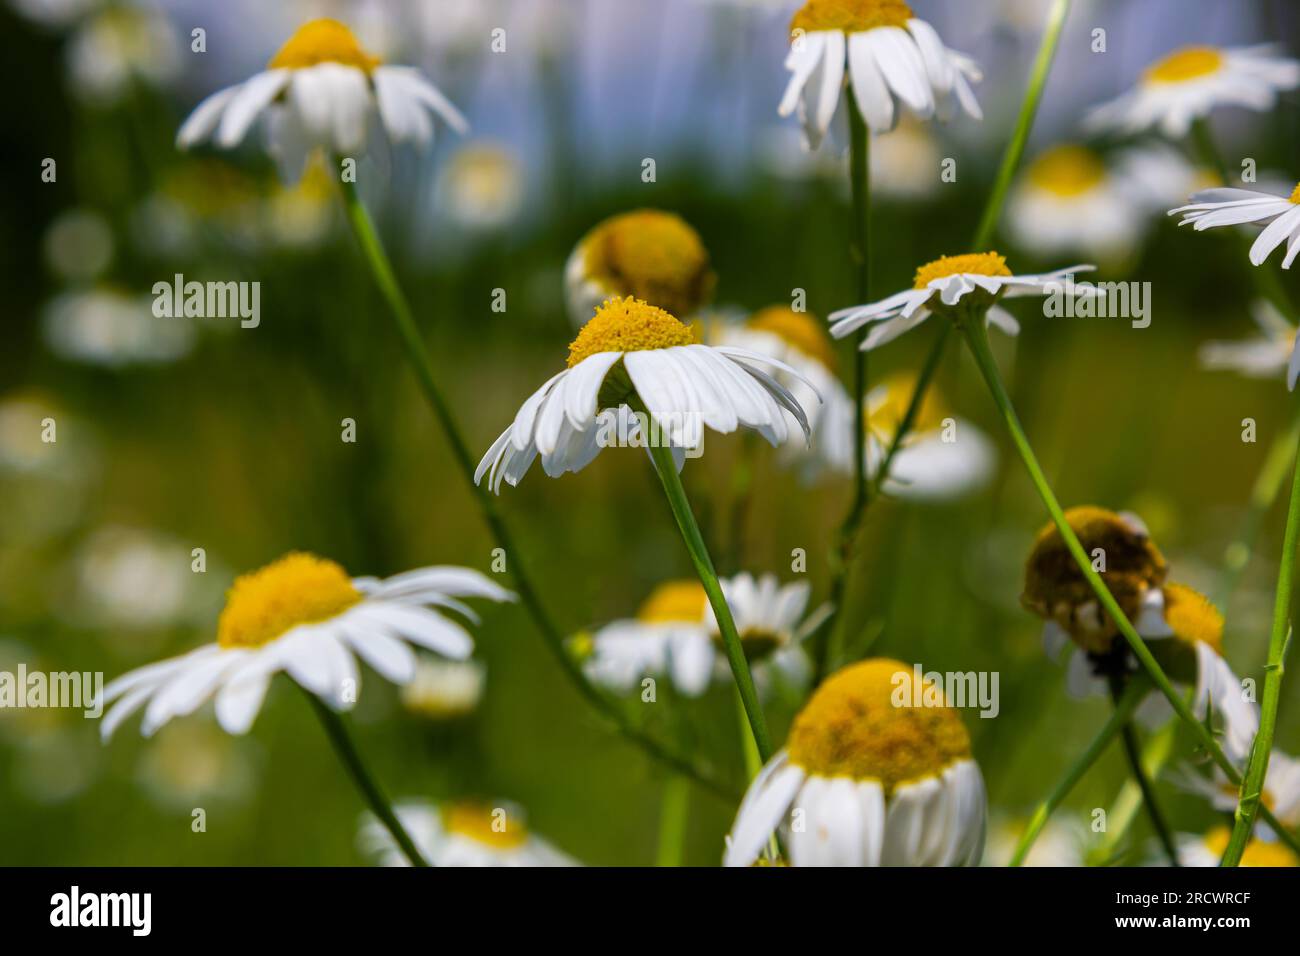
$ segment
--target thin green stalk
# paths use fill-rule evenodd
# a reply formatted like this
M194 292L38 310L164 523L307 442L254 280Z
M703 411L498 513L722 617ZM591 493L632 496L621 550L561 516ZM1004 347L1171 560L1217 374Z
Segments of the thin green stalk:
M747 713L744 702L737 689L735 699L739 730L747 782L753 780L758 774L762 767L763 759L759 752L758 746L748 722Z
M1007 393L988 343L983 314L965 317L960 326L1017 450L1036 489L1074 560L1103 608L1117 627L1147 675L1170 702L1178 716L1192 728L1206 751L1234 783L1240 781L1240 775L1204 725L1198 721L1185 701L1178 693L1089 560L1044 475Z
M338 756L372 812L385 827L412 866L425 867L430 865L421 853L393 810L390 802L380 785L366 767L341 717L310 692L304 691Z
M1164 853L1172 867L1178 867L1180 863L1170 830L1156 798L1153 784L1144 767L1132 720L1125 722L1121 730L1121 738L1132 778L1139 790L1151 824ZM1122 697L1124 681L1120 679L1111 679L1112 696L1117 705Z
M723 641L729 664L761 759L766 762L772 751L765 720L735 623L677 470L670 448L661 441L650 441L648 447L671 509L693 564L713 610Z
M1001 216L1005 199L1025 148L1071 5L1071 0L1056 0L1050 12L1032 70L1029 84L1012 138L1005 152L991 193L972 244L972 252L988 251L984 248L991 240Z
M1298 445L1276 590L1274 610L1261 703L1260 725L1253 744L1241 785L1233 830L1222 861L1223 866L1237 866L1252 833L1266 776L1276 724L1284 666L1284 657L1290 629L1289 618L1297 543L1300 533L1300 447Z
M1049 14L1014 131L1002 156L997 176L984 208L971 247L972 251L986 251L1000 220L1008 191L1023 156L1072 0L1056 0ZM836 643L831 632L843 626L842 602L846 589L856 531L845 532L862 521L852 508L841 530L831 569L830 599L835 611L811 639L814 650L815 684L824 674L829 648ZM898 430L871 486L870 493L877 495L887 480L894 458L910 431L944 350L948 335L942 333L934 343L923 366L930 374L923 374L913 391L902 425ZM855 439L865 443L864 411L859 400L855 425ZM865 456L857 448L856 463L865 468ZM851 121L856 115L856 109L849 109ZM855 488L854 509L857 505L858 494ZM865 293L859 301L867 302ZM863 510L867 500L864 493Z
M680 867L682 863L689 807L689 780L673 774L665 782L661 799L661 809L655 865L659 867Z
M868 356L862 349L866 334L865 327L853 341L854 461L853 492L849 508L840 526L833 556L831 600L837 610L842 603L854 549L870 499L870 491L866 473L866 399L868 375ZM856 302L869 302L871 279L870 254L870 133L860 112L852 86L848 90L848 118L850 133L850 151L849 174L852 202L852 238L849 249L849 257L854 269ZM833 640L831 627L820 629L812 644L813 672L812 686L819 684L826 674Z
M1225 550L1217 603L1226 618L1230 603L1252 554L1266 516L1273 506L1284 482L1300 441L1300 404L1297 404L1288 428L1272 442L1266 454L1264 463L1252 488L1247 511L1237 535Z
M344 181L342 195L346 214L379 290L387 303L407 359L421 389L443 431L457 466L465 479L497 544L510 556L515 588L553 657L578 691L619 733L651 757L720 796L729 799L733 796L730 787L703 771L690 760L671 751L633 723L621 709L593 685L564 647L564 638L543 605L492 495L474 481L475 465L452 412L439 387L412 312L369 215L361 201L354 183Z
M1116 703L1114 710L1101 730L1088 747L1073 763L1045 800L1036 809L1018 843L1008 866L1021 866L1051 815L1103 753L1112 740L1129 722L1140 701L1150 689L1150 685L1144 678L1134 678Z

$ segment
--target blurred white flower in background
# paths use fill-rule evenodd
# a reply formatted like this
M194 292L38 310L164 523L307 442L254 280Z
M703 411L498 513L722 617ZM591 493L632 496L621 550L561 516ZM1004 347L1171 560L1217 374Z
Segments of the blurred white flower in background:
M50 350L65 360L115 368L139 364L165 364L182 358L192 350L196 336L195 326L185 319L156 317L152 312L152 298L104 287L85 291L62 292L47 304L42 315L42 335Z
M212 802L239 802L250 796L256 779L253 751L255 746L250 740L233 738L222 732L211 722L196 720L171 723L161 729L148 743L140 758L136 776L144 792L160 807L185 814L195 807Z
M445 211L455 225L470 231L488 231L500 229L512 223L520 213L524 198L524 170L517 156L506 145L485 141L479 141L459 147L439 169L436 190L438 207Z
M399 803L393 809L423 856L435 866L452 867L553 867L576 866L581 864L529 830L522 809L510 802L496 805L473 801L445 802L441 804L415 800ZM381 866L409 866L409 861L394 843L387 829L367 813L362 818L357 845L363 854Z
M180 65L179 39L168 19L161 13L147 6L119 3L95 13L76 28L69 38L66 50L68 78L73 93L84 102L99 106L112 106L130 93L132 84L138 82L152 87L164 86L178 74Z
M482 663L472 659L461 661L440 658L421 654L418 659L413 679L400 689L401 702L407 711L430 720L451 720L473 713L481 700L486 682L486 669Z
M99 212L84 208L74 208L59 213L46 229L43 239L43 253L46 262L53 274L64 281L82 281L98 278L107 268L114 258L114 238L110 225Z

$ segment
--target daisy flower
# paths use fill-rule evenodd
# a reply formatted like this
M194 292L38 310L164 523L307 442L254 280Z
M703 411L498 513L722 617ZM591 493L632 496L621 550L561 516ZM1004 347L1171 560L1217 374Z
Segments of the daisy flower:
M729 671L718 625L701 584L695 580L668 581L655 588L632 619L614 621L593 634L584 668L593 681L622 693L636 687L647 676L668 675L677 691L690 698L703 694L713 679L726 680ZM810 629L804 617L810 590L806 582L782 586L772 574L757 579L744 573L720 582L736 624L745 656L752 666L756 683L763 687L771 680L773 667L792 685L807 683L810 664L800 642Z
M767 365L798 377L796 370L775 359L741 349L699 344L695 331L664 310L632 298L614 298L602 305L569 346L568 368L551 378L522 405L512 425L494 442L475 471L476 483L486 476L493 491L499 492L502 480L515 486L540 453L544 472L553 477L583 469L606 447L617 443L618 415L636 404L648 415L650 434L638 436L643 443L671 446L680 465L686 451L700 449L704 427L726 434L743 427L753 429L777 447L789 438L786 412L792 414L807 438L809 430L806 414L790 392L759 366Z
M1014 336L1020 327L1014 318L997 304L1001 299L1028 296L1046 296L1072 290L1077 295L1095 295L1095 286L1068 287L1062 282L1069 276L1096 268L1089 265L1077 265L1041 275L1014 275L1007 266L1004 257L995 252L944 257L922 266L916 272L914 287L874 303L854 306L834 312L830 317L832 337L843 338L870 323L878 323L867 335L861 347L865 351L876 348L917 327L935 312L955 318L959 313L957 307L986 313L987 322Z
M1219 718L1226 753L1233 759L1245 758L1258 729L1257 708L1243 697L1241 682L1223 657L1223 617L1207 598L1186 585L1166 583L1167 565L1138 518L1093 507L1070 508L1064 515L1088 555L1105 557L1103 580L1172 683L1195 688L1192 710L1208 718L1211 713ZM1053 523L1041 531L1026 565L1023 605L1046 620L1042 638L1046 653L1054 661L1071 641L1079 648L1067 664L1067 690L1076 697L1108 693L1111 679L1126 679L1139 665L1108 615L1104 614ZM1154 690L1139 707L1138 718L1147 726L1165 722L1173 713L1166 699Z
M1270 754L1262 800L1280 823L1289 828L1300 826L1300 761L1274 748ZM1189 771L1176 780L1183 788L1207 799L1214 808L1225 813L1234 813L1238 803L1239 787L1229 781L1217 765L1209 778ZM1267 824L1260 822L1258 834L1265 839L1273 839L1273 835Z
M598 224L579 240L567 261L565 271L566 304L574 328L582 328L606 299L613 297L634 297L684 319L692 318L712 297L715 280L707 251L697 231L677 215L653 209L642 209L613 216Z
M395 806L396 815L425 858L435 866L448 867L566 867L580 864L528 830L522 809L509 804L497 806L471 801L449 802L438 805L425 801L406 801ZM381 866L406 866L410 864L382 824L367 813L363 819L357 841L361 852Z
M1218 867L1230 840L1231 830L1226 826L1219 826L1212 829L1203 836L1180 834L1178 838L1178 848L1179 865L1187 867ZM1285 845L1256 838L1247 844L1239 864L1244 867L1300 867L1300 859Z
M891 131L905 109L920 119L950 119L959 108L978 120L983 116L969 84L983 78L974 61L946 47L931 25L915 17L909 5L901 0L807 0L791 20L792 46L784 66L792 74L778 109L783 117L797 111L809 149L816 149L825 137L839 101L847 73L857 107L869 129L876 134Z
M1261 300L1252 304L1251 313L1261 333L1253 338L1236 341L1215 340L1205 343L1197 354L1204 368L1215 370L1230 370L1251 378L1269 378L1286 376L1288 388L1293 389L1300 374L1300 356L1295 347L1299 330L1269 302Z
M1042 256L1079 250L1107 260L1120 258L1135 246L1147 228L1147 210L1132 200L1119 177L1109 171L1099 154L1083 146L1068 143L1048 150L1031 162L1010 195L1007 210L1007 231L1017 244Z
M1196 231L1225 226L1252 224L1263 225L1264 229L1251 247L1250 258L1252 265L1261 266L1280 245L1288 244L1282 267L1288 270L1300 252L1300 184L1289 197L1236 188L1209 189L1193 194L1189 204L1170 210L1169 215L1184 214L1179 225L1193 224Z
M439 117L460 134L466 132L469 124L451 102L413 68L385 65L365 51L347 26L333 19L317 19L302 25L271 60L266 70L241 83L219 91L202 101L178 131L177 144L182 150L209 141L226 150L238 146L259 119L264 125L268 150L278 162L284 178L297 179L317 147L346 157L362 154L376 120L390 141L428 144L433 136L433 116Z
M420 654L412 679L401 688L401 701L407 711L431 720L451 720L471 714L477 707L482 696L486 679L486 668L475 660L448 660Z
M926 706L896 705L899 695L909 703L915 694L913 669L897 661L880 658L852 664L829 677L793 721L786 747L776 753L750 785L727 840L726 866L750 866L778 832L793 866L952 866L977 864L983 851L986 799L981 772L971 756L969 737L956 710L947 705L940 688L928 683L923 690Z
M106 740L127 717L145 707L141 732L148 737L174 717L188 715L213 696L218 723L230 734L244 734L256 719L272 677L282 671L337 712L352 708L359 681L357 655L389 681L403 686L416 676L414 645L453 659L468 659L474 642L463 626L441 612L450 610L476 623L478 618L459 598L510 601L515 597L475 570L448 566L420 568L386 579L350 578L336 562L295 551L260 569L236 578L218 622L217 640L181 656L142 667L112 681L104 690L101 704L114 704L104 716L100 731Z
M1277 47L1267 45L1228 49L1193 45L1173 52L1147 69L1137 87L1092 110L1085 121L1085 127L1094 130L1113 130L1127 135L1157 127L1164 136L1176 139L1186 136L1196 120L1206 117L1217 106L1241 106L1261 112L1273 108L1279 92L1300 87L1300 61L1277 56Z
M129 94L134 83L155 87L164 86L178 74L180 65L180 46L175 30L164 14L145 5L127 3L107 5L78 25L70 35L66 48L67 70L70 88L82 101L100 106L110 106L121 101Z
M777 359L799 372L798 377L778 370L772 376L790 391L799 405L806 410L812 435L811 445L788 444L783 449L789 458L815 464L826 443L846 426L851 430L854 417L852 399L838 377L838 363L824 324L811 314L781 304L759 309L745 320L718 322L710 335L712 344L740 348Z

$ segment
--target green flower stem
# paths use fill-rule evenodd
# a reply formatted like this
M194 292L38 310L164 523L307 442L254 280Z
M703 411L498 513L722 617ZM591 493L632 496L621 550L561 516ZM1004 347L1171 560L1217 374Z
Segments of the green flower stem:
M772 751L765 720L735 623L677 470L670 448L662 442L654 441L647 444L657 473L691 559L712 608L722 636L727 657L761 760L767 761Z
M623 736L655 760L727 800L734 796L731 789L688 759L673 752L631 722L626 714L587 679L580 666L565 649L563 637L542 603L491 493L474 482L475 465L453 414L438 384L411 310L368 213L360 199L355 184L344 181L342 194L345 210L364 257L388 307L408 361L424 395L441 426L456 463L475 498L496 542L511 558L515 589L554 658L581 696Z
M1204 724L1198 721L1181 695L1177 692L1092 565L1064 514L1045 477L1018 419L989 346L982 314L965 317L960 325L996 405L1034 485L1075 562L1102 606L1130 647L1142 668L1161 692L1170 702L1178 716L1193 729L1205 750L1235 784L1241 777Z
M1071 0L1055 0L1049 14L1032 70L1029 83L1012 137L1004 153L999 171L979 224L972 247L973 252L988 251L985 247L991 240L1001 217L1005 200L1028 140L1071 5Z
M1140 793L1154 831L1172 868L1181 866L1172 836L1156 798L1152 781L1145 770L1132 719L1125 722L1121 730L1121 737L1132 777ZM1111 686L1112 697L1117 705L1122 697L1124 681L1112 679Z
M423 856L393 810L390 802L380 785L366 767L351 737L341 716L331 709L312 693L304 690L340 760L371 810L388 831L411 865L417 867L427 867L431 865Z
M843 601L854 550L870 499L870 491L866 471L866 415L865 400L868 376L868 355L862 348L867 331L864 327L853 340L854 460L853 494L850 505L838 531L832 558L830 600L837 612ZM850 135L849 177L852 201L852 238L848 255L854 268L856 302L869 302L871 281L870 244L871 189L870 184L870 133L860 112L852 86L848 90L847 110ZM813 673L812 686L816 687L826 675L833 643L832 627L820 628L812 643Z
M1070 767L1045 801L1037 807L1018 843L1008 866L1021 866L1051 815L1103 753L1112 740L1129 722L1140 701L1150 689L1150 683L1140 676L1132 680L1116 702L1114 710L1104 726L1088 747Z
M1223 866L1237 866L1251 836L1256 816L1260 812L1261 800L1276 724L1284 666L1284 658L1290 630L1290 609L1297 543L1300 533L1300 445L1297 451L1280 565L1276 587L1275 602L1261 704L1260 726L1254 741L1241 785L1233 830L1222 861Z
M737 687L735 695L736 708L747 782L753 780L762 769L763 759L759 752L758 746L748 722L747 710Z
M1300 443L1300 404L1297 404L1288 428L1272 442L1266 454L1264 463L1252 488L1247 511L1237 535L1225 550L1217 603L1226 618L1233 595L1252 554L1266 516L1271 509L1281 489Z
M835 610L812 638L815 664L814 685L824 676L830 648L837 644L832 632L843 626L842 606L855 539L871 494L877 496L887 480L895 456L909 434L944 351L947 339L946 331L937 338L924 362L923 372L914 389L904 418L868 492L859 477L853 505L841 529L831 569L830 600ZM986 251L1000 220L1008 191L1022 159L1071 5L1071 0L1055 0L1048 17L1013 134L1004 151L995 181L984 208L971 247L975 252ZM855 444L862 443L863 447L854 449L857 465L865 469L865 413L859 399L855 426ZM850 122L862 120L850 102ZM851 180L856 192L859 177L852 174L854 162L851 156ZM865 216L855 214L855 224L865 223ZM865 358L861 377L865 383ZM859 301L868 301L864 292ZM866 166L864 147L862 165ZM860 345L864 331L857 340Z
M673 775L666 780L663 788L655 866L661 867L680 867L682 863L689 808L689 782L681 776Z

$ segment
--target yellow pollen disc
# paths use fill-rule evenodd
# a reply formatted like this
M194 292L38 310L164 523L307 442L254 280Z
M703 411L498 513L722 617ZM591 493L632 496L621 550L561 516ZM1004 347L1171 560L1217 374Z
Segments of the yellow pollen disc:
M584 239L581 247L585 274L612 293L639 298L679 316L690 316L705 304L712 294L715 277L710 268L708 254L697 232L679 216L654 209L642 209L612 217L599 224Z
M218 621L218 644L226 648L263 646L298 625L324 621L337 615L360 601L362 597L342 567L334 562L301 552L292 552L258 570L239 576L227 593L227 601Z
M444 828L450 833L461 835L480 843L501 850L518 848L527 842L528 833L523 822L509 816L504 810L475 802L459 802L442 806L440 812Z
M372 56L363 49L350 29L338 20L322 18L307 22L284 44L267 66L271 69L285 68L292 69L301 69L328 62L332 62L354 67L368 73L382 62L380 58Z
M890 440L897 432L909 406L917 384L917 375L906 372L896 372L889 375L873 389L874 395L869 399L868 428L872 433L885 440ZM941 395L933 385L925 393L913 426L914 432L921 433L940 428L944 419L948 416L948 410Z
M1224 61L1224 56L1219 50L1211 47L1191 46L1173 53L1148 68L1145 74L1146 81L1150 83L1180 83L1218 72Z
M1066 521L1079 539L1086 554L1095 562L1104 556L1105 568L1102 578L1127 616L1132 619L1139 609L1143 593L1149 588L1162 586L1168 570L1164 558L1147 536L1118 514L1098 507L1084 506L1065 511ZM1095 596L1054 524L1049 524L1040 531L1026 564L1025 584L1021 599L1026 608L1043 617L1054 620L1087 650L1099 653L1106 651L1116 633L1108 617L1102 613L1098 630L1080 621L1078 614L1083 606L1096 604Z
M1003 256L995 252L987 252L942 257L917 269L915 279L914 288L919 290L927 287L930 282L952 275L963 274L971 274L989 276L1008 276L1012 275Z
M1206 643L1222 656L1222 640L1224 628L1224 618L1208 598L1191 588L1180 584L1168 584L1163 591L1165 606L1164 615L1166 622L1174 632L1177 638L1189 644Z
M1076 197L1090 192L1106 179L1105 166L1096 153L1084 147L1075 145L1062 145L1049 150L1038 157L1030 167L1028 174L1030 183L1043 190L1062 197Z
M904 27L913 16L911 8L901 0L808 0L794 16L790 28L792 33L796 30L811 32L830 30L841 30L847 33L862 32L881 27Z
M1297 185L1288 199L1293 204L1300 205L1300 184Z
M648 623L702 622L708 598L699 582L692 580L678 580L663 583L656 587L642 604L637 613L637 620Z
M833 371L837 364L830 340L823 326L809 313L795 311L787 306L777 305L762 309L752 315L746 324L751 329L772 334L802 354L819 362L828 369Z
M1293 867L1300 866L1300 861L1292 851L1280 842L1272 843L1253 838L1245 848L1240 865L1250 867ZM1227 846L1230 839L1230 829L1224 825L1210 830L1204 837L1204 845L1213 855L1221 857Z
M895 660L880 658L853 664L835 673L820 686L793 723L787 745L791 761L811 773L826 777L847 776L857 780L876 779L888 793L901 784L938 774L954 762L970 756L969 736L956 710L944 704L942 690L932 684L913 692L913 669ZM924 703L929 695L932 706L913 706L915 696ZM903 706L895 706L895 695Z
M643 301L628 297L610 299L597 309L594 317L585 324L569 347L568 367L572 368L590 356L603 352L618 351L624 352L661 349L699 343L696 330L680 321L668 312Z

